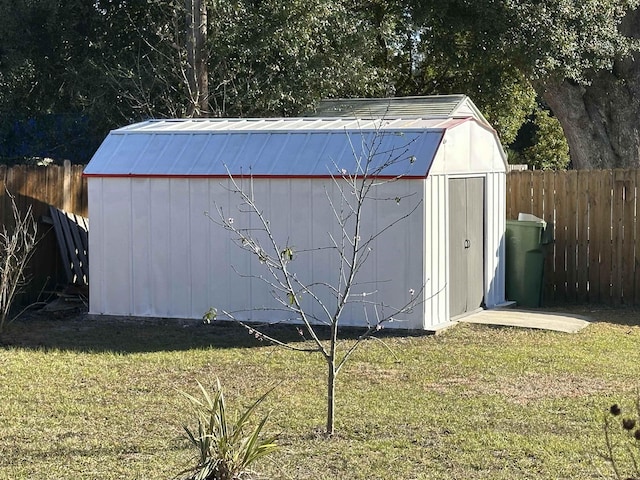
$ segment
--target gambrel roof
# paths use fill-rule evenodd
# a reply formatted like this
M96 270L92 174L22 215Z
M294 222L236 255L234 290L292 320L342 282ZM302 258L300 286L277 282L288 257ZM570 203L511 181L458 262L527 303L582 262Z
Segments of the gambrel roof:
M164 177L226 177L230 175L251 175L255 177L327 177L340 174L359 174L363 156L375 156L375 162L388 162L390 158L403 157L412 161L396 162L381 172L381 176L419 178L426 177L447 132L469 122L479 124L483 130L492 130L474 117L462 118L380 118L364 119L340 117L328 118L198 119L151 120L114 130L106 138L84 171L85 175L91 177L125 176Z

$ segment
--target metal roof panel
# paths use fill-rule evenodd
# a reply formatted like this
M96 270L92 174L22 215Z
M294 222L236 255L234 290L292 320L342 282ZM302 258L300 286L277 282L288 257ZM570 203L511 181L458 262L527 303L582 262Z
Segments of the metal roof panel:
M315 111L309 115L314 116L338 116L371 118L376 117L411 117L440 116L447 117L454 114L458 106L469 97L461 95L440 95L413 97L367 98L352 98L328 99L320 101Z
M308 114L309 117L348 117L371 118L423 118L434 117L447 118L472 116L481 122L489 125L486 119L468 96L461 94L453 95L439 95L407 97L371 98L346 98L321 100L317 106L315 111Z
M327 176L345 172L349 174L362 173L362 161L372 158L371 164L378 168L390 163L377 174L388 176L407 175L426 177L445 132L441 122L413 121L396 123L389 127L381 127L379 122L366 123L368 130L359 125L358 131L348 131L343 127L357 124L357 120L342 121L286 119L224 120L213 121L186 120L145 122L113 131L105 140L85 169L86 176L219 176L249 174L256 176ZM390 162L395 157L404 160ZM343 126L336 130L335 125Z

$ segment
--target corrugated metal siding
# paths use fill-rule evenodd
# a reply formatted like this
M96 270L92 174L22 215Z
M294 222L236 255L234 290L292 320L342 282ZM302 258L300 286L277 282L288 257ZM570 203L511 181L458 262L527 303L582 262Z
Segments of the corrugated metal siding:
M506 172L501 172L486 173L486 208L487 216L485 226L485 241L486 245L485 262L485 304L489 309L505 303L505 250L504 237L506 226Z
M449 290L447 284L448 260L448 240L447 191L447 175L430 175L425 182L424 189L425 206L424 215L424 233L425 237L424 252L425 287L424 320L423 328L428 329L449 322Z
M230 185L211 179L186 179L90 178L93 205L102 205L107 208L95 208L95 218L100 226L92 236L92 245L99 254L95 262L96 281L90 284L90 312L96 314L190 318L200 318L209 307L235 311L239 318L265 321L288 320L271 295L271 288L257 277L268 273L261 264L233 243L231 235L205 217L204 212L209 210L216 219L216 208L221 208L225 218L233 216L235 225L250 228L258 227L257 220L239 212L241 200L230 192ZM299 254L291 265L301 279L308 283L337 285L339 272L338 256L335 250L317 248L331 246L330 234L339 239L341 233L326 195L338 206L343 198L333 181L317 179L266 179L253 182L252 193L268 215L271 227L281 243L289 242ZM357 300L362 293L367 293L366 301L382 302L394 307L408 302L410 289L419 291L423 275L421 255L424 236L418 210L412 218L403 221L377 239L370 258L360 275L361 282L354 287L352 298ZM389 183L379 187L372 196L381 200L369 202L363 222L363 237L379 230L404 214L420 201L422 180ZM373 321L377 314L372 307L355 302L344 312L343 325L362 325L367 317ZM401 317L389 327L422 328L423 318L421 308ZM318 294L331 306L333 296L321 287ZM310 304L309 311L322 321L322 310ZM404 198L399 207L395 200L396 196Z
M243 222L237 211L238 199L218 180L180 179L90 178L92 229L90 250L92 254L91 313L120 315L198 318L211 306L233 310L245 310L239 316L256 320L274 320L274 313L263 308L274 305L268 287L257 278L245 278L265 273L250 255L233 245L231 236L204 216L204 211L215 213L216 205L237 222ZM367 280L354 293L377 292L369 299L397 306L406 300L409 290L424 287L424 306L389 327L429 329L449 322L449 291L456 285L447 285L448 266L447 175L431 176L424 182L418 180L394 182L391 190L375 193L382 198L410 195L408 201L415 202L424 194L424 209L382 236L359 278ZM253 193L270 217L274 231L298 250L329 245L329 234L340 235L328 204L325 188L333 189L333 184L311 179L255 181ZM504 173L486 174L486 207L485 301L490 308L504 302ZM338 260L329 250L320 250L312 255L300 255L294 262L301 278L311 283L335 282ZM375 202L376 206L363 220L366 230L376 231L397 216L398 207L394 202ZM358 304L345 311L344 325L363 325L365 312ZM340 201L335 190L331 194L334 201ZM312 308L313 315L322 314L317 308ZM410 206L401 202L403 212ZM254 222L245 224L250 228L258 225Z

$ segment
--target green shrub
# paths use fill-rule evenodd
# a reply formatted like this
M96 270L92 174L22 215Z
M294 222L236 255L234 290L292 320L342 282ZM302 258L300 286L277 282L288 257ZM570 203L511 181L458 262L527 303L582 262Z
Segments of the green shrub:
M230 416L227 412L222 388L217 378L215 388L212 397L198 381L202 396L202 400L183 392L183 394L193 405L198 422L197 433L186 426L184 428L190 442L198 451L198 461L196 466L183 472L185 480L232 480L240 478L248 472L249 466L257 460L273 452L277 447L277 436L265 437L261 433L269 415L264 417L254 426L250 427L250 420L259 404L267 397L268 392L257 400L240 415Z
M521 155L521 161L536 169L547 170L565 170L569 165L570 161L569 148L560 123L556 117L552 116L548 110L537 108L534 113L533 123L535 128L535 132L533 140L534 144L523 151Z

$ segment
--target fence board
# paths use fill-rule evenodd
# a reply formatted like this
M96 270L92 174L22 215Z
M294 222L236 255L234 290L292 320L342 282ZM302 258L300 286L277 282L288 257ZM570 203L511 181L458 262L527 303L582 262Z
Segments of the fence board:
M566 217L566 246L565 250L566 260L566 298L570 301L576 301L577 297L577 223L578 219L577 210L577 171L566 171L566 189L565 198L567 214Z
M536 216L540 218L544 218L544 200L543 179L544 171L532 171L532 206L531 213Z
M623 223L624 217L624 172L619 169L613 170L612 181L612 201L611 226L612 240L611 263L611 271L618 272L618 281L611 282L611 287L612 303L617 304L621 303L623 282L622 273L622 254L624 246L624 227Z
M567 280L566 269L567 228L567 213L566 208L556 208L555 215L556 222L555 227L555 234L557 241L555 244L554 274L553 275L555 286L555 294L554 298L557 302L566 300L566 284ZM562 205L566 205L566 172L558 172L555 176L555 192L554 205L558 207Z
M640 215L640 170L634 170L635 184L635 203L634 248L634 258L628 261L633 264L634 272L634 293L633 304L640 304L640 245L637 244L640 242L640 218L637 217Z
M634 263L635 229L635 178L635 172L631 170L624 170L622 179L624 187L624 209L622 221L623 233L623 250L621 255L622 263L622 286L621 301L627 304L634 304L634 276L633 267Z
M555 215L555 186L554 177L548 172L544 172L542 186L543 190L544 204L543 220L555 224L556 220ZM554 260L555 244L551 244L547 246L547 255L545 256L544 275L545 282L543 286L543 299L553 299L555 296L555 269Z
M589 251L589 189L590 185L589 178L589 172L585 171L577 171L577 230L576 234L577 240L576 265L577 275L577 301L584 302L588 299L589 292L588 287Z
M518 191L520 197L519 202L520 209L515 212L515 218L517 218L518 213L522 212L527 213L531 213L531 185L532 171L520 171L521 179L522 177L520 187Z
M508 220L514 218L512 212L514 208L517 208L517 202L515 192L519 185L518 177L515 175L515 171L509 175L513 175L513 181L507 181L505 193L506 199L505 213Z
M601 219L600 227L602 230L602 242L600 250L600 290L602 302L611 303L612 299L611 292L611 279L612 257L612 239L613 221L612 217L613 191L612 171L603 171L603 175L599 178L601 187L598 195L602 197L601 208L599 215Z
M590 172L589 179L589 196L588 200L589 208L589 269L588 273L589 283L589 301L594 302L601 302L599 277L600 263L600 255L602 232L603 227L599 215L600 206L599 205L600 200L598 194L601 186L599 181L599 177Z
M5 208L5 198L7 171L7 165L0 165L0 195L2 195L2 201L0 201L0 217L4 222L6 214L5 213L6 209ZM5 225L7 223L2 223Z

